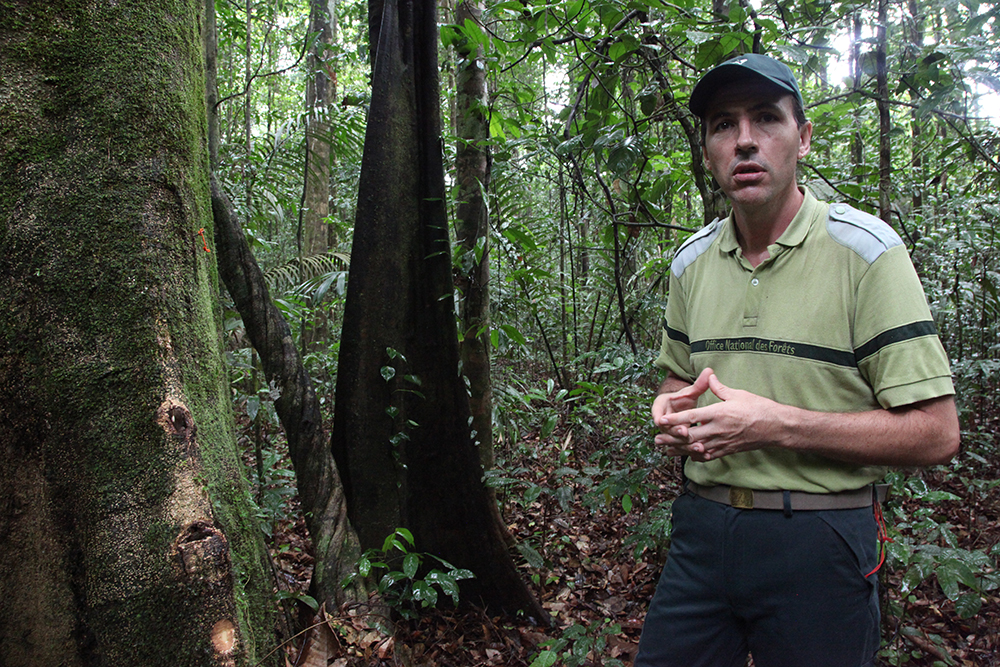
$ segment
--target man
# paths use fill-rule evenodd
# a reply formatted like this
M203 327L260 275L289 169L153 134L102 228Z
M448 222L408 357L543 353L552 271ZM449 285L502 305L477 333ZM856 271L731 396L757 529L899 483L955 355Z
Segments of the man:
M773 59L753 54L729 60L707 73L694 88L688 107L703 123L704 162L732 204L731 214L698 232L678 250L672 264L664 336L657 365L669 371L651 408L659 445L671 456L685 457L686 492L673 504L673 533L667 563L648 612L635 664L640 667L743 667L750 652L757 667L857 667L873 664L879 644L877 529L873 483L884 474L884 466L945 463L958 451L959 429L947 356L938 340L922 288L899 236L880 220L842 204L826 205L796 184L796 165L809 151L813 127L804 117L802 98L791 70Z

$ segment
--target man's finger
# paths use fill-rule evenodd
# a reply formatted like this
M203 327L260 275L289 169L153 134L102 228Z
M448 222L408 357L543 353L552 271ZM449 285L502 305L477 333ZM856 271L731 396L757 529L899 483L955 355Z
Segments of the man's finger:
M665 414L660 421L660 426L678 426L682 425L687 426L701 421L696 417L699 411L699 407L694 409Z
M724 401L729 400L731 397L732 390L728 387L722 384L714 373L708 379L710 389L717 397Z

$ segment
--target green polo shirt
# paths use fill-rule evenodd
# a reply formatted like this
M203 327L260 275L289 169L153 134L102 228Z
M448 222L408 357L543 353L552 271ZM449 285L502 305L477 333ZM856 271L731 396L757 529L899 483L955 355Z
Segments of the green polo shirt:
M768 248L770 256L755 268L742 256L731 215L699 231L678 249L671 266L670 285L661 349L656 365L692 382L705 367L712 367L723 384L808 410L830 412L857 412L901 406L954 393L948 358L938 338L918 276L899 236L881 220L843 204L820 203L806 190L803 205L784 233ZM834 492L859 488L882 477L885 468L844 463L816 455L767 448L703 463L688 460L684 471L693 482L705 485L728 484L756 489ZM703 406L719 400L708 391L698 403Z

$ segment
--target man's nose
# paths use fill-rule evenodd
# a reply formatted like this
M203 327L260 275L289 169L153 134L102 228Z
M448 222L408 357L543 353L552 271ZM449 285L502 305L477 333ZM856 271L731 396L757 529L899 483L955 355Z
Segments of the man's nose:
M752 122L748 119L741 119L738 124L737 149L743 152L752 151L756 149L756 140Z

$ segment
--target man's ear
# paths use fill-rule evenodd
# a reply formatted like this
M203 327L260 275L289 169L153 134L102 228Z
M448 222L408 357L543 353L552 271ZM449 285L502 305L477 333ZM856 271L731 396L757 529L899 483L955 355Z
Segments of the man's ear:
M798 159L804 158L810 151L813 126L811 122L807 121L799 128L800 138L800 144L798 152Z

